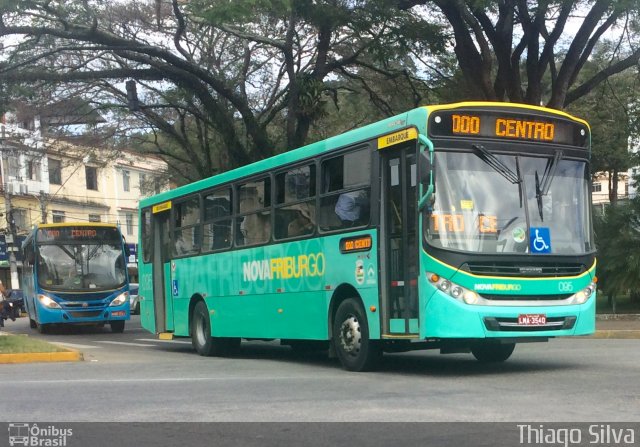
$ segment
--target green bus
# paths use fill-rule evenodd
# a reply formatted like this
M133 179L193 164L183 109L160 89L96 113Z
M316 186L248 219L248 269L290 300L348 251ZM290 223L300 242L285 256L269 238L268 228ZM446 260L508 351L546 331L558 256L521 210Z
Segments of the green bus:
M141 255L139 259L141 321L144 328L163 337L191 337L194 348L200 355L227 355L239 349L241 339L278 339L296 349L328 349L329 355L338 357L345 370L372 370L383 353L435 348L444 353L471 352L479 361L496 362L507 360L517 343L543 341L556 336L588 335L595 330L595 250L590 209L590 131L586 122L559 111L529 105L485 102L467 102L445 105L427 106L142 200L140 204Z

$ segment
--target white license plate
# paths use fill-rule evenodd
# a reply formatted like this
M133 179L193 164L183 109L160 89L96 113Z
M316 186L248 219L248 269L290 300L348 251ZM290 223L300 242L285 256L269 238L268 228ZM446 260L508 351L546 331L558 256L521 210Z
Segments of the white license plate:
M546 323L546 314L520 314L518 317L518 325L527 326L544 326Z

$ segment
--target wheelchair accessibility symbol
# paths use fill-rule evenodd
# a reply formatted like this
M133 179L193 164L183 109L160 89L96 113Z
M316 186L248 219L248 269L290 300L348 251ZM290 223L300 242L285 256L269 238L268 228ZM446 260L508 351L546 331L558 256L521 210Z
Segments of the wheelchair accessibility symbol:
M530 227L530 249L531 253L551 253L550 229L546 227Z

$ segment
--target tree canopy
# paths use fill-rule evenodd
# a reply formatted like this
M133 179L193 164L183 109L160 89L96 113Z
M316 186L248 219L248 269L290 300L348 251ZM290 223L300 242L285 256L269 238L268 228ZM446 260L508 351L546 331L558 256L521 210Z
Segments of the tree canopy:
M97 0L0 0L0 39L5 47L0 62L1 91L24 93L27 86L33 102L55 102L65 95L82 95L107 114L129 144L134 143L166 159L185 181L191 181L335 134L356 126L429 102L477 99L522 102L564 108L603 86L605 81L635 66L640 58L639 2L631 0L348 0L141 0L137 2L105 2ZM606 41L598 70L586 70L599 43Z

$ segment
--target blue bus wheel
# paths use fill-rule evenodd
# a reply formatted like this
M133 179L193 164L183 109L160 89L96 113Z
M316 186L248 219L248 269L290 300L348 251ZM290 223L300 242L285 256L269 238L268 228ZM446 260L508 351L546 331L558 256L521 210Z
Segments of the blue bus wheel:
M515 343L507 343L503 344L487 342L479 342L471 346L471 352L478 361L485 363L505 362L511 355L515 348Z
M111 331L114 333L122 333L124 332L125 324L125 320L115 320L110 322Z
M49 332L49 325L47 324L46 324L41 323L37 324L37 329L40 334L45 334Z
M336 353L343 367L350 371L365 371L374 369L377 365L381 357L382 353L378 342L369 338L368 322L364 311L360 303L356 299L350 298L341 303L337 310L333 324L333 341Z
M31 319L29 319L29 324L31 329L35 329L37 328L37 324L34 319L29 318Z

